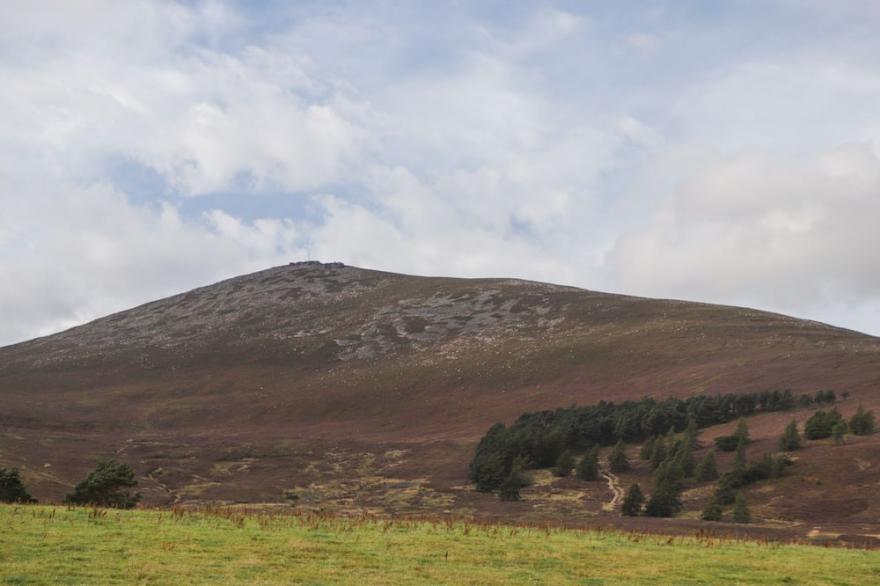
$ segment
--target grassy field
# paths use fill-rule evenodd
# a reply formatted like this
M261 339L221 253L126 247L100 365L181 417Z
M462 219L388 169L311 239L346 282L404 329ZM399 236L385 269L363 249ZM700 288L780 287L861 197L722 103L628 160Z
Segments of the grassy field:
M179 583L318 584L340 583L375 584L500 584L523 583L579 584L722 584L726 583L867 584L880 582L880 552L693 538L671 538L610 532L560 530L443 522L362 520L315 516L248 514L228 508L195 512L171 511L112 511L43 506L0 506L0 582L7 584L79 583Z

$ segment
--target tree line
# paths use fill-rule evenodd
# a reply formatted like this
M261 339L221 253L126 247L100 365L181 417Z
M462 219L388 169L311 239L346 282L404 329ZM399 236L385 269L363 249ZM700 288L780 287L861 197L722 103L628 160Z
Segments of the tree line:
M834 391L824 390L812 395L803 395L797 399L789 389L741 394L699 395L684 399L668 398L660 401L647 397L640 400L617 403L602 401L594 405L524 413L509 428L500 422L492 426L479 443L469 467L469 475L478 491L497 491L516 471L554 466L564 451L582 451L593 447L644 441L669 431L679 432L687 428L690 423L698 429L758 413L788 410L800 405L833 402L837 399Z

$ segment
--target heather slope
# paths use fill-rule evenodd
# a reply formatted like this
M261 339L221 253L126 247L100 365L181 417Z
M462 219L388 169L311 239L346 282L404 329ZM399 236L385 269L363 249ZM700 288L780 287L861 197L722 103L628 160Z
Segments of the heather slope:
M880 340L856 332L750 309L624 296L519 280L416 277L335 265L294 264L246 275L131 309L55 335L0 349L0 456L6 464L20 466L38 498L59 498L100 457L117 456L131 461L139 473L147 502L164 503L208 500L279 501L292 490L299 504L334 502L344 507L378 510L459 510L505 516L488 497L462 492L472 445L494 421L510 421L524 411L626 398L791 388L798 394L828 387L851 394L843 410L880 403ZM601 486L585 499L600 507L608 498ZM550 517L565 509L556 504L535 510ZM778 430L767 427L768 443ZM871 513L865 504L859 518Z

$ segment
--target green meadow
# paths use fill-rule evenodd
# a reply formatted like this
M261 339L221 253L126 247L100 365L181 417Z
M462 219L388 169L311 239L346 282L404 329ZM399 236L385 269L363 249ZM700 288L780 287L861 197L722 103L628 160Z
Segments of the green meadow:
M145 510L125 511L44 506L0 506L0 583L11 584L208 584L506 584L529 583L566 584L880 584L880 553L874 551L683 537L672 538L620 532L530 528L445 521L397 521L356 519L313 515L277 515L218 508L196 512Z

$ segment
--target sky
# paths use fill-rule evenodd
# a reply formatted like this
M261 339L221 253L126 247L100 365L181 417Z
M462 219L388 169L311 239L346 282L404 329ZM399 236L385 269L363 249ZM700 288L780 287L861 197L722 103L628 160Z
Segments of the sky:
M44 335L135 305L233 276L297 260L316 259L421 275L518 277L623 293L757 307L880 335L880 10L875 0L597 1L132 2L79 0L4 5L0 59L0 346Z

